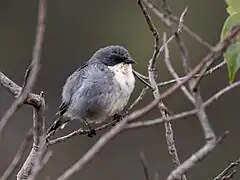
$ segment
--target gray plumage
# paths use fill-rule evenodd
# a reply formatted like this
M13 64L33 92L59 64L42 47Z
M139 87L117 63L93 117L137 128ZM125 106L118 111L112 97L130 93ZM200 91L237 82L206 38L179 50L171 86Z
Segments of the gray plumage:
M70 76L67 79L62 91L62 103L56 116L56 119L53 125L48 129L48 134L53 134L58 129L70 120L77 119L83 120L89 123L99 123L121 112L126 105L134 88L135 80L133 73L131 64L135 62L131 57L126 49L121 46L107 46L107 47L100 49L94 53L94 55Z

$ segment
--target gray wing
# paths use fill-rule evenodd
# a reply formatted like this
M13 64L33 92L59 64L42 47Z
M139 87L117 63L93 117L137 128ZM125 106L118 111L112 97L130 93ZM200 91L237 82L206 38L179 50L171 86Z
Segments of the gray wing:
M62 103L60 107L59 108L60 111L62 108L67 109L71 101L71 99L74 93L81 87L83 82L86 78L86 72L89 68L90 67L86 64L83 65L83 66L76 70L73 74L68 77L64 86L63 85L62 96Z
M109 104L115 101L111 98L113 98L115 90L114 91L115 86L113 86L113 74L105 65L99 64L95 64L87 67L82 75L84 79L81 79L81 87L75 85L69 93L71 96L71 102L69 110L73 116L80 117L80 116L92 119L101 116L102 113L107 113L109 110L106 108L112 105ZM105 112L102 112L104 108ZM74 84L75 82L71 82Z

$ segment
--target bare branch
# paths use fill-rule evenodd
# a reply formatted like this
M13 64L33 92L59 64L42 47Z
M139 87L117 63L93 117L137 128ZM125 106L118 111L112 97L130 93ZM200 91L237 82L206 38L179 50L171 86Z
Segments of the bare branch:
M148 80L148 77L134 70L133 69L133 73L137 74L138 76L145 80Z
M79 135L87 135L90 131L89 129L85 129L79 128L79 129L72 132L67 135L51 140L47 143L47 146L53 145L57 143L63 142L72 137ZM95 131L98 132L99 132L105 129L114 125L115 123L116 125L116 121L114 120L113 120L109 122L102 125L102 126L95 128Z
M240 85L240 81L238 81L222 89L215 94L203 103L203 105L205 108L207 107L215 101L217 100L223 95L227 92L228 92L234 88ZM141 121L128 124L129 125L125 128L126 130L136 128L142 128L151 126L155 126L156 125L164 122L164 118L160 117L162 118L152 119L154 120ZM193 115L195 115L197 111L196 109L188 111L187 111L167 117L166 117L168 121L170 121L182 118Z
M199 76L196 78L194 83L193 83L191 88L192 88L194 92L195 90L195 89L198 85L203 76L209 67L214 62L212 61L208 61L204 66L200 72L199 71ZM231 34L236 37L238 34L238 33L237 29L239 28L239 24L234 26L233 26L231 30L229 30L228 34ZM215 50L214 48L213 51Z
M233 177L236 172L236 168L240 163L240 158L234 162L230 163L228 167L227 167L218 175L216 175L218 176L213 179L215 180L225 180L233 178Z
M28 179L33 180L35 180L37 177L39 173L44 167L48 162L52 156L53 152L51 151L47 151L47 152L43 158L44 152L45 152L44 147L45 140L43 137L43 141L41 149L42 147L43 149L40 151L39 156L41 158L38 158L36 164L33 169L31 174L28 178Z
M180 179L181 175L183 174L199 162L204 158L210 153L211 153L218 143L219 143L208 119L207 115L205 111L205 107L203 104L198 85L199 83L200 78L204 75L208 67L212 64L214 60L205 63L200 71L200 76L196 78L189 81L189 86L191 90L191 92L195 100L194 104L197 110L196 114L201 124L204 134L206 142L206 144L194 154L184 162L181 165L171 172L167 179L170 180L176 179ZM179 37L177 40L182 53L183 60L184 62L187 57L187 51L186 51L183 43ZM189 66L185 63L183 63L186 72L187 71L189 70Z
M177 168L171 172L167 179L168 180L173 180L180 179L181 175L184 173L199 162L212 152L216 145L220 143L226 135L226 132L225 135L222 137L221 137L215 141L207 141L205 145L200 149L184 162Z
M15 98L17 98L20 93L22 90L22 88L11 80L1 72L0 73L0 84L7 90L11 93L12 93ZM41 102L41 98L37 94L29 93L27 99L23 102L26 104L27 104L31 105L35 107L39 107ZM0 123L1 125L1 120Z
M144 87L146 88L143 88L141 92L137 98L130 106L127 111L128 112L129 111L134 107L142 100L148 89L148 87Z
M169 16L169 12L168 14L162 13L159 10L157 6L148 0L143 0L143 1L147 6L150 10L151 9L154 14L165 24L169 27L173 27L174 24L178 24L179 22L179 18L175 16ZM202 39L199 35L195 33L186 26L187 25L182 24L182 27L185 32L190 36L206 47L210 50L212 50L212 46L207 42Z
M222 62L212 68L205 72L204 76L210 75L211 74L217 70L218 70L223 67L226 63L227 62L223 61ZM170 80L163 82L158 83L158 86L162 87L163 86L169 85L177 82L177 79L174 79ZM185 77L179 77L180 82L181 81L184 80L187 76L183 76ZM197 77L200 75L198 74L197 74L193 77ZM171 37L173 37L172 35ZM167 42L166 44L168 44Z
M173 68L171 63L170 60L169 56L169 52L166 42L165 44L166 39L165 38L166 38L166 34L165 33L164 37L165 52L165 56L164 61L165 59L165 64L166 64L169 71L175 79L177 83L181 83L179 82L181 81L178 75ZM185 86L181 86L181 89L187 98L193 103L195 102L194 98L192 96Z
M139 75L141 74L136 71L134 69L133 72L134 76L138 78L140 81L151 89L153 89L149 83L142 78L143 75Z
M39 63L40 59L42 43L44 34L45 26L44 24L45 14L44 0L40 0L39 8L38 23L38 24L35 43L33 51L32 60L32 62L30 66L31 68L28 76L26 76L27 78L24 84L24 87L19 96L13 103L10 108L6 111L5 115L2 118L0 122L0 140L5 126L8 121L24 102L28 96L35 83L40 67Z
M151 85L154 89L153 94L155 99L159 97L160 95L159 91L155 78L155 63L157 58L158 58L160 50L159 38L159 34L156 29L148 13L141 0L139 0L138 3L140 7L149 26L150 30L155 38L154 49L153 56L152 54L152 59L149 60L148 72L149 76L149 81ZM169 154L171 155L174 167L176 167L180 165L180 163L175 145L174 139L173 136L173 131L171 125L172 124L168 121L165 121L164 123L166 131L165 133L168 147ZM165 120L168 115L167 111L167 109L163 102L161 100L158 105L161 115ZM186 180L186 178L183 174L183 179ZM165 52L166 50L166 45L165 47ZM165 41L164 44L166 43Z
M33 175L34 169L40 160L45 149L45 139L43 135L44 135L45 121L45 102L43 97L43 93L41 93L42 100L42 104L39 109L35 108L33 110L33 146L30 153L27 158L21 169L18 173L17 176L17 180L22 180L27 179Z
M150 120L142 121L135 122L128 124L129 125L125 127L125 130L129 130L137 128L144 128L154 126L158 124L164 123L165 120L170 121L182 118L193 115L195 115L197 111L195 109L193 110L182 112L181 113L170 116L169 116L165 118L162 117Z

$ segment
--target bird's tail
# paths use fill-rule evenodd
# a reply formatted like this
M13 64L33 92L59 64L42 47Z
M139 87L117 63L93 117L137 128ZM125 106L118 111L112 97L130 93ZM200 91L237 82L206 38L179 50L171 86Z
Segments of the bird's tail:
M47 139L48 139L56 133L56 130L57 132L60 128L63 129L65 125L69 122L69 118L68 120L63 120L62 115L58 113L57 113L55 117L54 116L55 121L54 122L49 128L46 133L47 135Z

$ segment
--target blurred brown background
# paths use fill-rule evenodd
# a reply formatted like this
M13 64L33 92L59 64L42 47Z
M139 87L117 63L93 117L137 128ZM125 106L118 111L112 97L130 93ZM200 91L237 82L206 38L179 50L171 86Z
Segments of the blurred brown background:
M125 46L139 63L134 68L142 73L146 74L146 67L153 50L153 38L138 6L135 0L114 1L110 0L93 1L65 0L52 0L47 2L48 6L47 11L46 30L41 61L41 70L33 92L38 93L42 90L46 93L47 107L46 122L49 126L61 100L61 89L67 77L86 60L91 56L94 51L100 47L111 44L119 44ZM144 179L143 171L140 163L139 156L140 151L144 151L151 173L158 172L161 180L166 178L173 168L170 156L167 151L163 124L149 128L124 132L108 144L101 153L71 179L105 180ZM22 84L25 71L31 60L32 47L34 42L37 17L37 8L38 2L34 0L0 0L0 70L18 84ZM240 156L239 135L239 88L236 88L213 104L207 110L209 118L216 133L220 136L226 129L231 132L222 144L217 147L215 151L202 162L196 166L187 173L188 179L211 179L231 161L236 159ZM184 21L190 28L212 44L218 42L223 23L227 15L225 11L226 6L224 1L194 0L168 0L175 15L180 15L184 8L188 5L188 11ZM75 137L64 143L53 145L54 154L50 162L41 173L40 179L50 178L55 179L83 155L96 141L100 135L92 139L82 136ZM25 106L16 113L8 125L0 145L0 175L7 168L20 145L26 133L32 124L32 108ZM199 122L195 117L183 119L172 122L177 147L181 161L187 158L204 144L204 138ZM227 70L223 68L203 80L201 86L203 98L207 98L220 89L227 85ZM185 42L188 48L192 64L196 64L208 52L206 48L185 34L183 34ZM190 104L179 90L163 102L174 112L179 112L192 108ZM13 101L13 96L0 86L0 115L1 117ZM171 59L177 71L182 74L180 54L177 47L174 43L169 46ZM157 65L162 82L171 78L165 66L161 55ZM82 125L78 122L73 122L57 135L62 135ZM154 20L161 34L168 29L154 16ZM137 108L142 107L153 99L150 91ZM143 86L139 81L132 97L131 102L137 97ZM147 119L159 116L157 109L142 119ZM235 178L240 179L240 168Z

